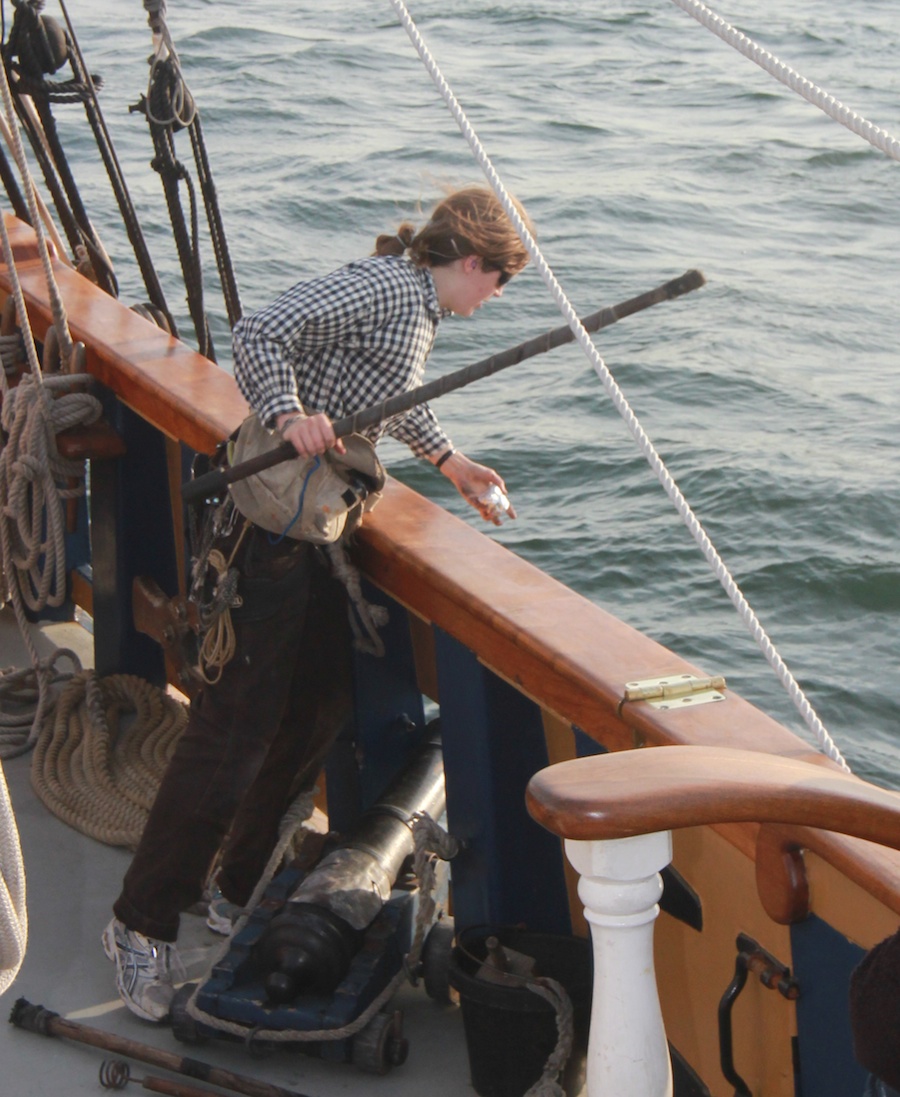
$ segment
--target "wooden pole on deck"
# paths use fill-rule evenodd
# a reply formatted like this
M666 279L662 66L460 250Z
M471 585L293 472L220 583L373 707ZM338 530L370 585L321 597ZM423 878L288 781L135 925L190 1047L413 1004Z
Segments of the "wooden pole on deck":
M33 1005L24 998L18 998L8 1020L18 1027L41 1034L66 1038L147 1063L251 1097L307 1097L304 1094L217 1067L189 1057L185 1057L104 1031L92 1028L68 1020L42 1006Z

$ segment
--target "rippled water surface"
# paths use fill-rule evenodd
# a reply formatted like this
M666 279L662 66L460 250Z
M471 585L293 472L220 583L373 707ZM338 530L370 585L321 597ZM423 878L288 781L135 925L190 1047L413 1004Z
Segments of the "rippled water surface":
M832 121L711 34L668 0L626 2L424 0L409 11L502 179L529 207L546 261L581 314L629 297L696 266L709 283L690 297L632 317L594 337L603 360L774 643L855 771L900 788L900 707L895 689L900 637L897 339L900 165ZM430 204L443 184L478 180L481 171L388 2L353 0L170 0L167 17L202 123L245 310L258 308L290 283L370 251L375 235ZM520 514L496 538L588 597L728 682L750 700L809 738L792 704L690 536L582 351L571 345L440 400L434 407L459 446L503 472ZM880 128L900 135L900 15L892 0L850 5L833 0L726 0L718 14ZM102 107L173 308L186 313L146 125L126 108L144 91L151 38L138 0L70 0L69 12L90 69L103 75ZM532 268L473 319L443 324L430 369L446 372L563 322L541 277ZM123 298L143 300L104 177L94 164L78 107L57 111L93 218L117 263ZM388 447L391 472L461 515L466 509L435 471ZM219 359L228 362L227 324L213 274L207 288Z

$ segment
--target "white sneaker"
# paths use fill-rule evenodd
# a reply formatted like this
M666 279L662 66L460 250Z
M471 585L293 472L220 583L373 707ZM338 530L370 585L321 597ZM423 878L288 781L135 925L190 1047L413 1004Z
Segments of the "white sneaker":
M208 905L206 924L209 929L223 936L230 936L233 930L234 924L244 912L240 906L231 902L216 888L213 893Z
M114 917L103 931L102 944L107 957L116 963L116 980L119 996L131 1011L144 1020L158 1022L167 1018L174 993L173 968L183 979L184 970L174 944L147 937L130 929Z

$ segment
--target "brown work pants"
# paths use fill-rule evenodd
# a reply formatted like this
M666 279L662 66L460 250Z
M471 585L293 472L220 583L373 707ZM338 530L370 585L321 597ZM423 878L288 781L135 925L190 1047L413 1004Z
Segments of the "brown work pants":
M322 550L309 544L289 541L274 545L266 532L253 527L234 560L242 571L238 591L244 604L232 612L238 646L217 684L205 686L191 705L189 722L163 778L142 837L114 907L115 915L133 930L162 941L176 940L180 914L200 899L213 862L222 849L218 883L225 897L241 906L247 903L277 842L280 820L298 792L312 788L326 755L351 710L350 633L345 589L330 573Z

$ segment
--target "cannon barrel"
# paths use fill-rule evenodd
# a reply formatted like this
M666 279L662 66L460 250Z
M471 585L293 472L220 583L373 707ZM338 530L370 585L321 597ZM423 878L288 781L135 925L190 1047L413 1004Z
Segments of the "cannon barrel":
M413 816L423 813L440 820L446 806L440 737L436 733L421 747L376 803L362 815L338 847L331 852L308 874L289 897L281 911L273 917L257 946L268 1000L285 1003L304 993L331 993L344 978L366 930L389 899L402 866L414 851Z

